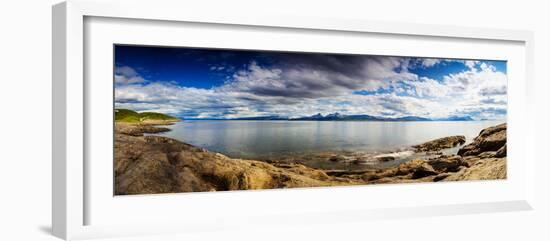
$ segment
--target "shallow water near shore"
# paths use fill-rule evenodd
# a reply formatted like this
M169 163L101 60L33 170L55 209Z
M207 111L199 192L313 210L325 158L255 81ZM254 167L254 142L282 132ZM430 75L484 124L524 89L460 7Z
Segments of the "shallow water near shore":
M322 157L334 154L357 153L369 153L369 156L387 153L402 153L414 145L442 137L457 135L464 135L468 144L484 128L505 122L503 121L490 121L434 122L386 122L364 121L232 121L210 120L186 120L167 126L171 131L155 134L168 137L235 158L266 160L277 160L294 157L318 156ZM403 158L395 158L399 160L409 159L411 155L403 155ZM454 149L445 150L446 154L453 154ZM317 158L312 158L313 163Z

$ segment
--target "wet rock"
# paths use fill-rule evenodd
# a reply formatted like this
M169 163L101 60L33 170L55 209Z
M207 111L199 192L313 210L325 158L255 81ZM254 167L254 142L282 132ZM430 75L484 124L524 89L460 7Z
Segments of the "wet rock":
M368 180L376 180L384 178L417 179L429 176L439 174L424 160L412 160L401 164L396 167L389 168L380 170L375 173L365 177L364 178Z
M368 159L364 158L357 158L351 162L353 163L351 164L360 165L367 164L369 162Z
M329 161L334 162L342 162L346 161L346 158L342 157L344 156L337 155L333 155L335 156L331 156L329 159Z
M397 166L375 170L371 169L355 172L346 172L336 174L341 176L356 177L361 179L369 183L377 184L378 183L396 183L419 182L431 182L434 175L439 173L424 160L411 160ZM331 175L335 175L335 172L330 172Z
M393 156L385 155L387 156L378 156L374 158L379 162L387 162L395 160L396 158Z
M459 135L455 136L453 136L445 137L426 142L422 144L413 146L414 147L416 152L433 152L438 151L444 149L455 147L459 145L461 145L465 143L465 136Z

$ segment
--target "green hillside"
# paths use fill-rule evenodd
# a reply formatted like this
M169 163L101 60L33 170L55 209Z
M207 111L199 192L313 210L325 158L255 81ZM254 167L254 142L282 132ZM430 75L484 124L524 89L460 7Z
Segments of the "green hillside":
M178 120L178 118L168 115L160 113L152 112L146 112L138 113L138 112L126 109L115 109L115 121L120 122L129 122L133 123L142 122L146 120Z

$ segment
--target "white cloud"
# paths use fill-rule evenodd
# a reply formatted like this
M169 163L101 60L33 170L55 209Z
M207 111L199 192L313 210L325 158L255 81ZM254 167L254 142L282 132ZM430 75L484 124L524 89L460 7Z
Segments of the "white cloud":
M420 98L440 98L444 97L448 95L450 90L447 86L435 80L426 77L422 77L417 81L411 81L402 84L406 87L402 87L403 91L412 96L416 96ZM407 89L403 89L407 87Z
M421 65L423 66L421 67L427 68L432 67L440 63L443 60L439 59L438 59L427 58L423 59Z
M485 119L505 118L507 101L506 99L507 79L506 74L496 71L496 67L482 63L479 69L471 68L469 70L443 77L444 84L450 88L450 92L449 98L454 101L454 108L456 113L472 114ZM486 96L500 96L494 97L489 101Z
M466 66L471 70L475 69L475 67L478 63L479 65L479 61L471 60L467 60L465 61L464 62L465 66Z
M139 75L133 68L127 66L124 66L120 67L116 67L115 70L115 74L114 78L116 84L133 84L146 82L146 80Z
M115 88L116 107L129 108L141 111L156 111L202 118L211 117L221 117L230 118L252 116L275 115L295 117L319 113L366 114L381 116L404 116L411 115L436 118L440 118L452 115L470 115L476 118L494 119L504 117L506 112L506 75L488 64L464 62L468 69L458 73L450 74L438 80L418 76L408 71L408 61L398 58L371 58L352 67L359 68L354 75L347 75L327 68L306 66L263 67L254 62L234 74L224 85L210 89L204 89L183 87L167 82L150 82L142 79L139 74L129 67L117 69L115 79L121 75L120 85ZM352 93L358 90L378 91L385 90L377 94L361 95ZM133 78L140 81L129 81Z

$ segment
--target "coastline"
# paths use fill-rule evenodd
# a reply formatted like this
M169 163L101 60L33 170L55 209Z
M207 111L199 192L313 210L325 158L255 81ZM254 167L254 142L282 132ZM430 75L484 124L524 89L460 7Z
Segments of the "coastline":
M458 150L459 155L446 155L440 150L456 147L465 143L464 137L457 136L441 138L410 147L414 153L430 153L421 159L415 158L397 165L383 168L367 168L363 170L321 169L294 162L249 160L233 158L166 137L149 135L171 130L165 127L158 127L172 124L176 121L149 121L145 123L125 123L115 122L115 195L237 190L356 185L386 183L429 182L471 180L506 179L506 123L484 129L472 143L462 147ZM391 161L392 155L380 155L378 162L382 163ZM329 156L329 160L337 163L348 159Z

